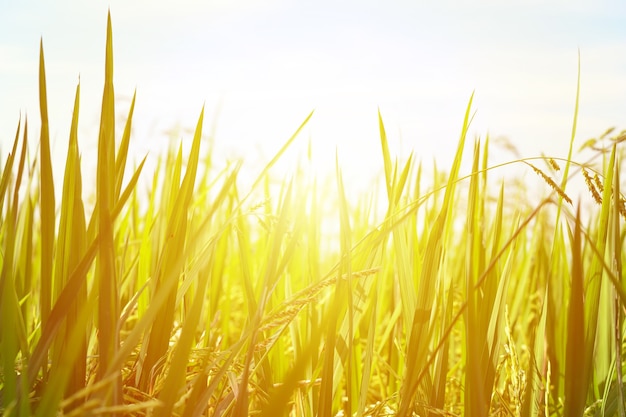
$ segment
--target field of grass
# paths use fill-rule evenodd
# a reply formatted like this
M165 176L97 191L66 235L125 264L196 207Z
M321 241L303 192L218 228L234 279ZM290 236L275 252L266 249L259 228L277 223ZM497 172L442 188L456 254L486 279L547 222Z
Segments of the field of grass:
M575 162L576 113L567 158L522 158L508 162L535 172L545 190L528 190L524 185L493 180L490 175L503 166L488 166L489 141L465 141L473 110L469 100L452 166L426 173L414 155L400 160L391 154L381 116L379 120L384 186L355 202L347 198L338 161L333 188L322 187L304 168L275 187L271 168L295 140L311 114L246 190L239 187L240 162L216 170L211 153L202 147L203 111L199 117L190 151L174 148L158 162L149 191L139 186L145 159L131 169L128 157L134 98L121 137L116 139L112 29L108 18L105 79L97 155L95 204L92 210L84 201L83 170L78 132L80 90L78 85L64 172L53 172L48 127L45 68L42 45L39 72L41 127L36 154L30 154L27 120L20 121L0 174L0 412L7 416L91 415L212 416L351 416L624 416L624 322L626 302L626 278L623 271L626 209L621 180L626 134L609 132L583 145L592 158ZM577 201L567 191L571 180L585 181L589 191ZM469 174L461 174L461 161L471 161ZM591 201L595 206L583 217L580 207ZM63 188L54 190L55 178L61 174ZM387 196L383 207L377 191Z

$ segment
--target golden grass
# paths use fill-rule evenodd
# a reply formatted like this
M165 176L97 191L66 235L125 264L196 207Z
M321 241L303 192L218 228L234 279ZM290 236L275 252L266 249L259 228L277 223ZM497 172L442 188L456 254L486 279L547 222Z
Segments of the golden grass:
M436 166L428 176L416 156L393 158L382 115L378 114L386 207L378 207L376 191L359 201L349 200L338 157L332 188L325 189L304 168L280 181L276 192L270 190L278 175L273 168L314 114L309 114L258 175L250 189L240 190L239 173L243 162L233 163L218 171L202 140L204 110L200 113L188 155L178 146L160 157L148 191L138 187L146 157L128 174L134 96L121 138L115 138L112 27L108 17L104 83L93 211L85 208L79 132L80 84L76 89L64 173L53 173L50 153L44 56L41 44L39 72L41 125L38 156L31 159L28 149L28 122L21 119L0 175L0 411L7 416L85 415L182 416L310 415L329 416L625 415L623 386L625 281L623 270L626 209L621 185L625 135L610 130L581 147L594 155L582 163L572 159L578 108L578 91L567 157L518 158L500 165L489 165L489 138L474 141L470 173L461 172L472 113L472 95L462 123L454 161L447 172ZM513 164L530 166L548 186L540 200L522 185L491 178L494 171ZM581 177L590 193L575 202L567 185ZM322 223L333 221L337 232L324 233ZM54 178L63 174L62 189L55 195ZM536 158L548 164L546 173L535 166Z

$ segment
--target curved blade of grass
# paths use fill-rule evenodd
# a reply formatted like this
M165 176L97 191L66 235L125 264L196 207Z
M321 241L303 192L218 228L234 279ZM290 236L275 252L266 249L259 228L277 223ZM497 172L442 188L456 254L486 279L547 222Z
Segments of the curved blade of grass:
M237 208L239 208L248 198L256 188L261 181L265 178L267 174L270 169L280 158L293 142L304 128L314 114L314 111L311 111L305 119L291 136L274 156L257 177L257 178L253 184L250 188L249 192L241 199L239 204Z

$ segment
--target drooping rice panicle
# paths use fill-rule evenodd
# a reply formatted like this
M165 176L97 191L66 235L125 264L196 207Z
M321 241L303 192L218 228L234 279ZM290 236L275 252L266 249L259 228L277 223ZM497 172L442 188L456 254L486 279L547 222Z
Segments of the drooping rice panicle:
M537 167L530 163L526 162L539 176L541 176L544 181L564 200L571 205L572 201L570 197L554 182L554 180Z
M592 195L595 202L600 205L602 204L602 199L601 195L602 191L599 191L598 182L600 181L595 181L590 175L587 170L583 166L582 173L586 184L588 189Z
M553 158L548 158L548 162L550 166L551 166L554 171L560 171L560 167Z

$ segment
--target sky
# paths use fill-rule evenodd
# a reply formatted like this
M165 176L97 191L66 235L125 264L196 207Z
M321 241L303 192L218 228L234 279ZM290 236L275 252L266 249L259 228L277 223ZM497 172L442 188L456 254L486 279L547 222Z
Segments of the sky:
M212 137L215 154L225 160L243 158L253 172L270 159L312 110L316 112L285 163L297 164L310 139L318 169L333 172L337 155L349 187L365 187L382 169L377 113L382 113L393 154L404 160L412 150L419 159L450 166L469 99L473 93L471 137L507 138L523 156L566 156L571 133L580 53L581 89L576 144L580 144L612 126L626 127L626 3L615 1L463 1L343 0L307 2L299 0L130 1L84 2L75 0L15 2L0 0L0 152L5 158L20 117L28 116L31 138L39 137L38 74L39 41L43 39L47 76L51 134L58 178L62 174L76 85L81 83L79 138L84 166L94 159L104 75L104 54L107 9L112 13L117 125L121 130L134 90L137 94L132 143L137 159L149 151L151 159L172 143L189 140L201 109L205 106L205 132Z

